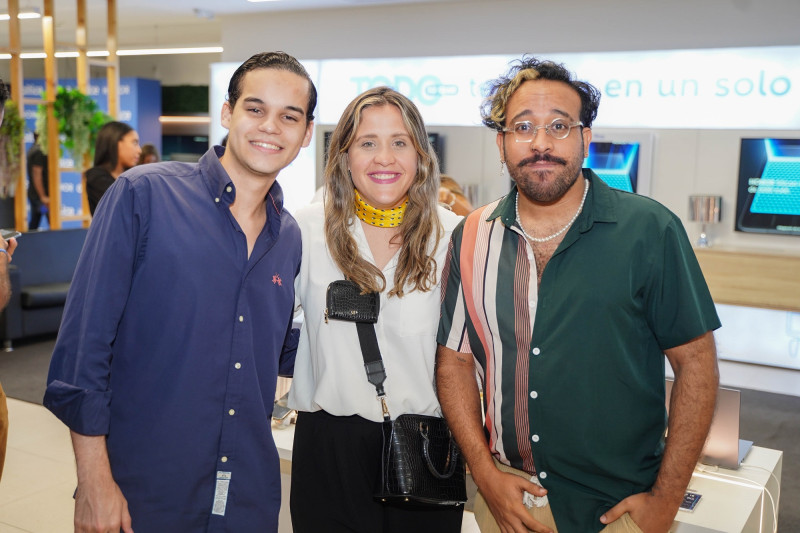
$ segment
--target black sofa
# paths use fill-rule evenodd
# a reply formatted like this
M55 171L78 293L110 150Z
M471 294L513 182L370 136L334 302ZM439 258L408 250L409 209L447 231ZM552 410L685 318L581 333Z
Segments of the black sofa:
M0 338L6 351L10 351L15 340L31 336L54 333L58 331L70 283L88 230L83 228L73 229L28 232L18 238L18 245L9 268L12 295L6 309L0 312Z

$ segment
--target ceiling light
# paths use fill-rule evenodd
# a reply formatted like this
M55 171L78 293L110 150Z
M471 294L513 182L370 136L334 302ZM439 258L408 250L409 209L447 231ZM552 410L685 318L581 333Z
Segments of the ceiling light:
M179 48L143 49L117 50L117 56L164 55L193 54L216 53L221 53L224 51L223 47L215 46L207 47ZM25 52L20 54L20 59L42 59L46 58L45 52ZM55 58L74 58L78 57L78 51L64 51L55 53ZM109 52L104 50L94 50L86 52L88 57L108 57ZM0 59L10 59L10 54L0 54Z
M198 47L176 48L148 49L117 50L117 55L122 56L155 55L195 54L208 53L222 53L224 49L220 46L212 46L210 47Z
M41 18L41 13L39 9L34 7L35 8L23 8L18 14L18 19L32 19ZM0 16L0 20L10 20L10 15L7 13L2 13Z
M210 124L210 117L206 116L160 116L158 120L160 123L189 124Z

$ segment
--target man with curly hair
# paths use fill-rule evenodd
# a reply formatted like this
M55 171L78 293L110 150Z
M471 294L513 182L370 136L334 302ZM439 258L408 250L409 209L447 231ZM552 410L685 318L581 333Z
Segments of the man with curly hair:
M666 532L672 524L707 435L715 404L718 376L713 330L721 326L711 297L680 219L654 200L610 188L589 169L582 169L599 103L599 90L575 78L562 65L527 57L491 85L482 112L484 124L495 130L502 171L506 167L515 184L510 194L471 213L453 233L449 258L443 277L443 305L438 337L437 384L442 409L468 462L479 491L475 511L482 532ZM665 354L676 375L669 420L669 439L665 442ZM475 378L476 369L483 388L483 414Z

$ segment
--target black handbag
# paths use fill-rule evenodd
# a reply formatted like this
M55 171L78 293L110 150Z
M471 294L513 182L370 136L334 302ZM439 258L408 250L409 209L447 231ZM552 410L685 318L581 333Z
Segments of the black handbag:
M383 421L383 461L381 477L381 491L374 497L382 501L406 501L425 504L442 505L460 505L466 501L465 467L461 453L444 419L439 417L411 414L402 414L396 420Z
M379 312L380 302L378 293L363 293L358 285L348 280L339 280L330 283L327 289L326 298L325 320L334 319L356 322L362 322L373 324L377 322Z
M382 426L383 438L381 480L380 490L374 497L382 502L392 501L431 505L460 505L466 502L465 465L460 451L444 418L406 413L391 421L383 386L386 376L374 328L379 310L379 293L362 294L360 288L347 279L330 283L326 297L326 318L351 321L356 323L368 380L375 386L382 408L384 420Z

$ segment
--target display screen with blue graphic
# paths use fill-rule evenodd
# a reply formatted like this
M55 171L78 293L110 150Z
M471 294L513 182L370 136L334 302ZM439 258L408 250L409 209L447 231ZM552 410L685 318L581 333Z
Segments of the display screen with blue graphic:
M590 168L604 181L611 187L631 192L637 192L639 164L639 143L592 142L589 146L588 156L584 161L584 167Z
M736 230L748 232L800 235L800 139L755 138L757 139L741 139L736 222Z

